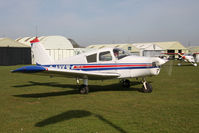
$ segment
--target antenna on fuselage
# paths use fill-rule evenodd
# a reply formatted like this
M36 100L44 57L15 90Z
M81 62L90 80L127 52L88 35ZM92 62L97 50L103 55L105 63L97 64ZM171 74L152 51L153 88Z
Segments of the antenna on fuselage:
M35 32L37 38L38 36L38 25L35 26Z

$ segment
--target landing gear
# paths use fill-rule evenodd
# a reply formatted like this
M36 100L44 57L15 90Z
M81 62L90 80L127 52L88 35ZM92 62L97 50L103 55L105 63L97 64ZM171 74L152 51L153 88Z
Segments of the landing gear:
M152 88L151 84L147 83L145 79L144 77L142 82L143 84L142 92L147 93L151 93L153 88Z
M88 85L88 79L83 79L84 84L80 86L79 85L79 90L80 94L88 94L89 90ZM79 83L79 80L77 80L77 83Z
M152 88L151 84L148 83L145 79L146 78L142 78L143 87L142 87L141 91L145 93L151 93L153 88ZM128 88L130 87L130 81L127 79L123 79L120 81L123 87Z
M80 95L81 94L88 94L89 91L88 86L84 85L81 85L79 88Z
M83 80L83 84L79 86L79 79L77 79L77 83L79 90L80 94L88 94L89 92L88 83L88 79L86 78L84 79ZM152 87L145 79L146 78L142 78L143 88L142 87L142 92L147 93L151 93L153 88ZM128 88L130 87L130 81L128 79L125 79L121 80L121 82L123 87Z
M130 81L127 79L123 79L121 82L123 87L128 88L130 87Z

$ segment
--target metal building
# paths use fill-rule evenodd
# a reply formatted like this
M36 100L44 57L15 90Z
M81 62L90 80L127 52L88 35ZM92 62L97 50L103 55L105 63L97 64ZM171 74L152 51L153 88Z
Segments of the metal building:
M38 38L43 45L44 45L45 49L46 49L53 60L61 60L67 58L71 56L78 55L76 54L81 53L82 49L74 40L67 38L66 38L62 36L40 36ZM24 44L28 46L31 46L30 41L34 39L36 37L22 37L24 38L20 38L16 39L16 41ZM33 58L33 64L35 63Z
M162 55L160 54L165 52L165 50L164 49L155 44L151 43L147 44L131 44L140 50L140 56L157 57Z
M163 53L188 53L188 49L183 46L180 42L176 41L173 41L169 42L157 42L141 43L133 43L132 45L136 46L137 48L140 47L144 47L144 49L140 49L144 56L146 55L146 52L148 56L152 56L154 55L154 51L156 51L158 52L155 52L155 56L160 56L162 52ZM176 55L173 55L173 58L177 58L180 56ZM151 49L151 51L149 50L147 49Z
M109 47L121 48L124 49L128 51L134 55L139 55L140 50L131 44L98 44L94 45L91 45L85 48L88 49L99 49Z
M27 64L31 64L31 51L30 47L27 46L21 43L20 43L8 38L0 38L0 65L10 65Z
M161 53L187 53L188 51L188 49L186 48L180 43L176 41L171 41L173 42L153 42L141 43L123 44L101 44L91 45L86 48L87 49L98 49L106 47L117 47L122 48L129 51L130 52L136 55L145 56L160 56L164 55ZM178 55L173 55L173 58L178 58Z
M199 62L199 46L190 46L192 47L188 47L189 52L191 55L192 53L195 58L196 62Z

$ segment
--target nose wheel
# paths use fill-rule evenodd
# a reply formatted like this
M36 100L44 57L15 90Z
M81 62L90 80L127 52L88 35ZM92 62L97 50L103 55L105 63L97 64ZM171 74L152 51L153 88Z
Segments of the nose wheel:
M153 88L152 87L150 83L149 83L143 78L142 84L143 83L142 91L145 93L151 93Z

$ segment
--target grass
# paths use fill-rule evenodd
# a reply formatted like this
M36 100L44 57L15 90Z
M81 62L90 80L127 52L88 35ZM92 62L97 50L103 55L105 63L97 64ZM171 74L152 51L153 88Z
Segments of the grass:
M133 79L130 81L134 81L130 89L123 88L118 84L118 80L96 81L89 81L90 93L87 95L80 95L76 89L75 80L67 78L54 78L31 75L13 74L9 71L22 66L1 66L0 69L0 119L0 132L5 133L66 133L122 133L194 133L199 133L199 127L199 67L194 67L190 65L186 64L180 67L176 65L177 62L172 63L168 62L162 69L159 76L153 77L146 78L153 86L153 93L142 93L137 90L142 87L137 80ZM173 67L169 67L171 63Z

